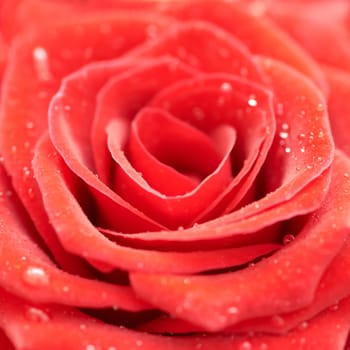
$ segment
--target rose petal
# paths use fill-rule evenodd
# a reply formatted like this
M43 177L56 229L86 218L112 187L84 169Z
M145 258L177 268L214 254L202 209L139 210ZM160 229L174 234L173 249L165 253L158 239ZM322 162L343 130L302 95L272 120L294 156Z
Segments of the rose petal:
M137 299L130 287L113 285L98 281L85 279L78 276L72 275L57 268L46 254L36 243L32 238L34 229L25 212L13 194L10 196L12 189L1 166L0 181L0 192L2 196L0 202L1 231L0 238L1 253L0 262L0 285L15 294L32 301L53 302L88 307L101 307L114 305L131 310L144 310L148 305Z
M350 111L350 107L348 102L350 97L350 74L346 73L345 71L332 68L324 67L324 69L330 88L330 92L328 102L328 108L332 132L336 146L345 152L350 156L350 141L348 133L350 126L349 118L348 118Z
M124 57L133 59L138 58L156 58L165 55L170 55L175 57L193 67L204 72L223 72L243 77L258 83L263 81L261 74L254 61L251 54L244 45L233 36L229 35L218 26L215 26L207 22L197 21L191 21L174 27L167 31L156 40L146 43L127 53Z
M74 23L66 21L59 25L46 26L41 30L18 37L10 52L2 92L0 127L1 132L0 143L6 169L12 175L16 190L30 214L45 242L59 263L68 271L89 275L89 270L80 259L65 252L58 241L48 221L47 216L42 207L41 196L36 183L32 176L31 163L33 146L43 132L47 131L47 111L49 100L58 87L61 78L86 63L97 60L113 58L117 56L148 38L147 29L151 22L157 27L167 26L169 21L153 15L123 13L118 11L111 13L97 14L89 16L79 16ZM134 33L125 40L122 33ZM115 33L122 36L123 40L119 40ZM90 48L87 53L86 48Z
M37 305L29 305L1 290L0 291L0 305L3 312L0 315L0 325L17 348L32 350L43 349L58 350L64 349L95 348L129 350L135 350L141 348L147 350L161 349L168 350L176 350L180 348L184 350L190 350L197 349L210 350L216 347L223 350L242 349L260 350L264 349L275 350L294 348L329 350L343 350L346 343L349 325L349 300L344 301L338 310L333 312L326 311L316 318L310 321L309 326L303 329L296 330L279 337L268 335L244 336L189 335L182 337L155 336L105 324L95 320L72 309L52 306L47 306L42 309ZM31 316L28 310L36 310L36 317ZM323 337L318 336L321 332ZM38 313L42 317L37 317Z
M214 171L220 162L221 152L215 141L222 142L220 137L236 139L235 131L223 133L217 130L213 133L215 137L210 136L172 116L161 109L144 108L135 118L131 127L128 145L128 158L133 166L152 187L162 193L169 196L176 195L182 195L193 190L207 176ZM230 174L230 167L227 172Z
M332 65L350 71L350 49L348 44L350 36L346 23L350 8L348 2L344 1L328 1L313 3L284 2L280 1L276 7L272 4L268 8L267 14L278 24L278 26L287 32L299 43L319 62ZM324 49L332 46L332 50L326 50Z
M63 245L67 250L96 261L100 261L112 267L117 267L129 270L160 272L170 271L174 273L191 273L214 269L223 268L244 263L262 255L267 254L275 250L278 246L274 244L257 245L244 248L234 248L206 251L182 252L164 252L129 248L118 245L105 238L90 222L70 192L69 187L61 174L65 172L65 165L53 154L54 150L47 139L43 139L38 148L34 160L36 177L44 197L44 203L51 221L56 230L57 234ZM70 209L62 211L62 208Z
M214 171L210 174L191 191L183 195L171 196L167 196L156 191L147 184L138 172L132 168L128 161L120 149L120 146L112 135L119 125L111 124L107 131L108 135L109 148L112 154L113 159L117 162L120 167L115 171L115 184L117 192L135 206L167 227L178 227L183 225L187 225L218 195L231 179L229 157L235 142L235 134L231 128L227 127L222 127L217 130L217 136L221 137L223 158Z
M349 221L346 209L339 210L339 201L343 206L348 205L347 196L349 192L350 180L343 177L344 169L349 169L349 164L346 158L338 156L333 166L333 177L329 192L321 208L310 217L308 222L296 240L269 258L260 262L256 266L232 273L212 276L173 276L169 274L159 274L131 273L130 277L132 286L141 297L159 308L209 330L221 330L242 320L268 314L275 314L291 311L306 306L312 301L319 281L325 270L344 245L344 241L348 234ZM264 298L256 298L257 295L264 295ZM237 287L232 289L232 284Z
M321 87L323 91L327 91L327 85L320 70L312 59L282 31L276 26L265 18L254 14L254 7L243 6L242 2L238 3L223 1L219 1L214 4L211 0L203 0L200 6L194 2L177 2L169 6L165 6L161 9L164 13L172 15L181 20L185 21L197 19L204 20L216 24L239 39L243 43L254 53L278 59L295 68L316 82L317 85Z

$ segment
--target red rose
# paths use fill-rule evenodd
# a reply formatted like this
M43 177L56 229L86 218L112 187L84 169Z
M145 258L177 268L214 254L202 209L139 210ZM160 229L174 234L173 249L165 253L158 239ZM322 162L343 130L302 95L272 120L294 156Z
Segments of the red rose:
M52 350L209 349L346 349L350 319L350 245L348 239L350 203L350 144L347 134L350 89L347 3L343 2L215 1L112 1L4 0L1 5L0 70L3 74L0 125L1 174L0 181L0 349Z

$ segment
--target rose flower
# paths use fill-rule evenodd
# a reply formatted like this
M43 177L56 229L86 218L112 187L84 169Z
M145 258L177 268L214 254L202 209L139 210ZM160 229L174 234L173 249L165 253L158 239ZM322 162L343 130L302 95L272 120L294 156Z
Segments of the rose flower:
M242 350L305 349L346 350L350 321L350 142L348 138L350 85L349 5L344 1L267 1L181 0L177 1L95 0L2 0L0 7L0 68L1 80L0 121L0 349L5 350L152 350L232 349Z

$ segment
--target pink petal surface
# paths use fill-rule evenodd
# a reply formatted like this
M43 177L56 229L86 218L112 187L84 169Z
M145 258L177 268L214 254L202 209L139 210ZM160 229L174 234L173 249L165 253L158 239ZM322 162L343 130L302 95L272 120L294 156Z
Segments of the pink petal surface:
M304 2L289 2L277 1L278 6L274 6L273 0L270 6L266 6L267 14L284 30L288 33L312 55L317 61L350 71L350 49L348 44L350 36L350 32L347 23L350 10L348 1L335 1L313 2L307 4ZM326 50L324 49L332 46L332 50Z
M69 191L66 183L61 175L64 171L65 167L58 158L48 140L43 140L38 148L35 160L36 177L44 197L44 202L49 214L50 218L63 245L69 251L73 250L75 254L80 254L89 259L93 259L117 267L129 270L135 270L159 272L170 271L174 273L191 273L213 269L228 267L237 264L241 264L257 257L271 252L279 246L272 244L259 245L243 248L240 255L240 248L224 249L217 251L198 251L185 253L177 252L165 252L136 249L120 246L105 238L90 222L75 199ZM79 231L79 237L74 233ZM62 208L70 209L62 211Z
M82 16L78 22L64 23L57 27L48 26L44 31L36 32L27 36L20 37L9 52L9 64L3 86L3 102L1 106L1 136L0 141L6 169L12 174L16 190L29 212L45 242L55 257L66 270L92 276L90 271L81 260L65 252L58 241L50 225L46 214L43 209L37 185L32 176L31 163L34 145L43 131L47 129L47 110L49 101L58 86L61 77L66 75L82 65L89 62L113 57L148 38L147 29L150 22L164 26L170 22L153 17L136 15L132 16L119 13L106 13L102 15L104 25L101 28L101 15ZM116 42L115 31L121 34L129 31L130 25L133 29L134 36L122 41ZM45 56L51 61L48 67L45 62ZM90 47L89 52L85 51L86 47ZM44 63L40 58L44 57Z
M349 300L344 300L337 311L325 311L316 318L311 320L308 327L293 331L283 336L277 337L269 335L262 335L252 338L248 336L193 336L179 337L153 336L97 322L89 317L69 308L28 304L0 290L0 304L3 311L0 316L0 324L9 338L16 347L30 350L45 349L59 350L63 348L70 349L99 348L129 350L142 348L147 350L160 349L172 350L179 349L190 350L198 348L208 350L217 347L223 350L240 350L245 349L258 350L265 349L280 350L281 347L308 350L318 349L323 350L342 350L346 342L349 324ZM321 332L323 337L318 336Z
M242 42L254 53L271 57L284 62L298 70L315 81L317 85L321 87L323 91L327 91L327 86L321 71L310 57L292 40L281 30L271 22L256 13L254 7L245 6L240 3L228 2L224 1L213 4L212 0L203 0L200 7L194 2L177 2L175 6L164 6L164 13L173 15L180 20L193 20L198 19L207 21L216 24L221 28L232 34Z
M329 83L330 91L328 102L328 106L330 121L332 132L336 146L350 156L350 141L349 136L350 122L348 117L350 112L349 100L350 94L350 74L342 70L340 70L330 67L324 67L325 73Z
M2 252L0 262L1 266L0 281L1 286L7 290L28 300L44 302L52 302L88 307L102 307L114 305L131 310L142 310L149 305L137 299L130 287L113 285L94 280L85 279L68 273L55 266L47 254L33 240L35 230L25 212L14 195L8 196L13 190L2 168L1 167L0 186L1 197L0 208L2 222L0 239Z
M245 319L270 314L277 314L290 311L306 306L312 301L320 279L331 262L341 250L348 235L349 229L349 221L346 208L339 210L339 200L342 205L348 205L346 194L349 193L349 180L344 175L344 170L349 171L349 159L339 155L333 166L333 175L330 189L321 208L313 214L295 241L269 258L260 262L256 266L235 272L212 276L173 276L169 274L159 274L131 273L131 283L137 293L154 305L186 320L210 330L219 330ZM256 295L264 295L264 299L256 298ZM341 199L336 193L342 193ZM237 287L233 289L229 287L233 285Z

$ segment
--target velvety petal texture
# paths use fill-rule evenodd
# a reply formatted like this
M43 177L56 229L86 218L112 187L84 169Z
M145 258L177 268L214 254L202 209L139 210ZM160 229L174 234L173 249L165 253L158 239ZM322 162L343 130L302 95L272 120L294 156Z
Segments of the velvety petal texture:
M350 85L349 6L346 1L220 0L216 1L58 0L2 0L0 10L0 349L9 350L161 350L195 349L246 350L300 349L345 350L349 347L350 311L350 146L348 134Z

